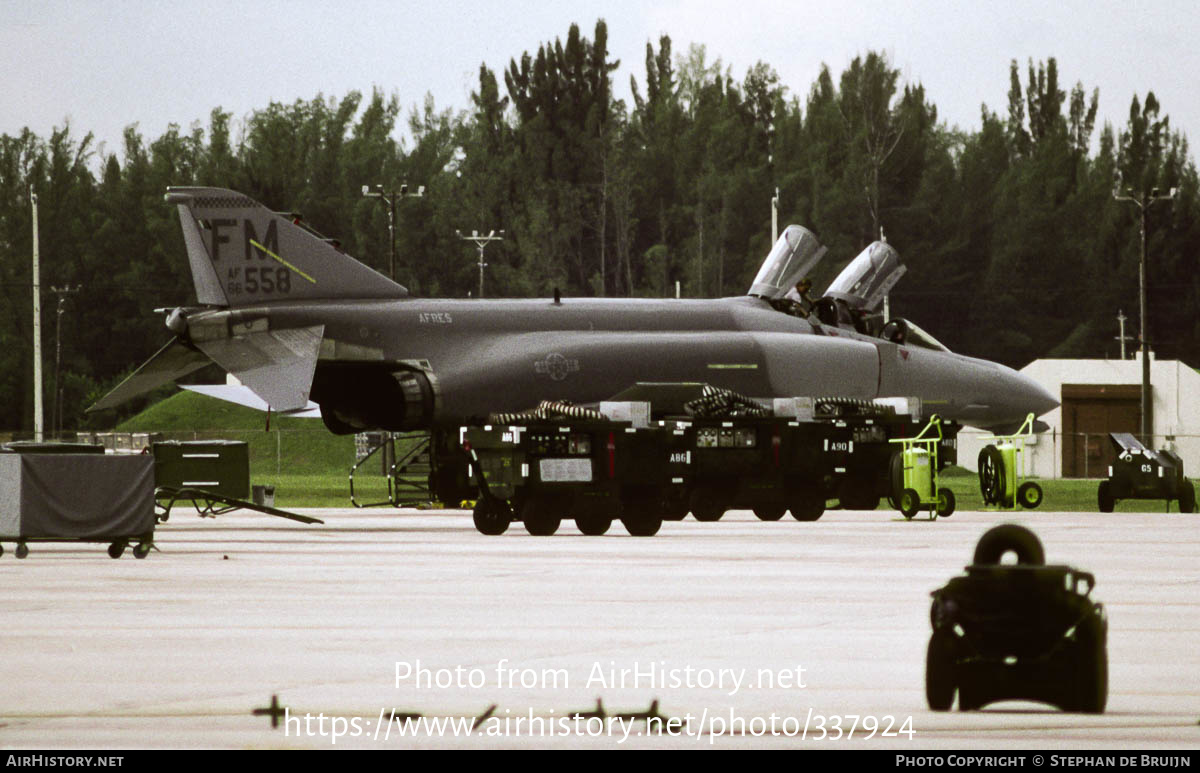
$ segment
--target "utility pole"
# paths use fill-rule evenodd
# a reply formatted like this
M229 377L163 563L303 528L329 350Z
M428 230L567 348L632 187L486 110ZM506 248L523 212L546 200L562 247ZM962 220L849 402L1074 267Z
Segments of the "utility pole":
M1119 191L1114 191L1114 200L1133 202L1140 210L1140 235L1139 296L1140 323L1139 346L1142 357L1141 420L1140 427L1143 442L1149 442L1150 438L1149 411L1151 407L1149 394L1150 384L1150 356L1147 325L1147 295L1146 212L1157 201L1175 199L1178 189L1173 187L1168 195L1160 196L1158 188L1153 188L1149 196L1135 196L1130 188L1126 188L1126 195L1120 195Z
M482 298L484 294L484 270L487 265L484 261L484 252L487 244L493 241L499 241L503 240L504 230L497 231L493 230L486 235L482 235L473 230L470 236L461 233L461 231L456 231L457 236L461 239L467 241L471 241L475 243L479 252L479 286L478 297Z
M42 362L40 316L41 311L40 298L40 282L37 196L31 184L29 189L32 209L32 271L33 317L34 379L34 434L36 443L44 440L44 419L42 377Z
M1119 310L1118 316L1119 330L1119 336L1117 337L1120 343L1120 356L1121 360L1127 359L1126 348L1126 341L1133 340L1131 336L1127 336L1125 332L1125 323L1128 318L1123 314L1123 310Z
M389 276L394 282L396 278L396 255L395 232L395 219L397 202L404 198L416 198L423 197L425 187L420 185L415 193L409 192L407 183L402 183L398 191L386 191L382 184L378 183L373 188L368 185L362 185L362 196L370 198L377 198L385 202L388 206L387 210L390 251L389 270Z
M52 287L50 291L57 295L56 324L55 388L55 400L52 415L52 428L56 440L61 440L62 424L62 388L60 384L61 354L61 321L67 296L74 295L79 291L80 286L72 287Z

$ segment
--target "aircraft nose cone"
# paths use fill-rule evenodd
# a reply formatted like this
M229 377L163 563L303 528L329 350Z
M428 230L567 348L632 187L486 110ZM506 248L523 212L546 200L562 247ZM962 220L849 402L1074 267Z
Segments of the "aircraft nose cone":
M1012 374L1014 383L1011 388L1013 403L1023 413L1033 413L1035 417L1040 416L1060 406L1060 400L1038 382L1023 374L1015 371Z

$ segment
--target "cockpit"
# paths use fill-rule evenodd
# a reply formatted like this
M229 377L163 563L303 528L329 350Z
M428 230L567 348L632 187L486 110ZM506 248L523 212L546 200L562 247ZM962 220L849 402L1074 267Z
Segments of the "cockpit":
M907 270L894 247L883 241L877 241L868 246L843 269L820 298L811 301L807 296L808 276L827 251L812 232L800 226L790 225L785 229L759 270L748 294L765 299L777 310L806 317L822 326L853 330L860 334L884 339L893 343L944 351L950 351L931 335L912 322L898 318L884 321L882 315L883 300Z

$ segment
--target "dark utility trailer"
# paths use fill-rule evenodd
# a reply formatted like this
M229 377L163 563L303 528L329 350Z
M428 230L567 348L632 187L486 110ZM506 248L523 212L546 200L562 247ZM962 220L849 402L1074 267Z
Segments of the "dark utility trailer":
M1178 500L1180 513L1196 513L1196 497L1193 484L1184 475L1183 462L1177 454L1169 450L1155 451L1147 448L1130 433L1109 433L1117 457L1114 464L1108 468L1108 480L1100 481L1098 492L1098 507L1101 512L1112 513L1116 502L1123 499L1165 499L1169 510L1171 500Z
M248 445L245 441L218 440L199 441L163 441L152 444L155 490L153 495L163 510L157 516L159 521L166 522L176 502L189 501L201 516L214 516L236 509L246 509L307 524L324 523L319 519L288 512L247 499L251 494Z
M476 479L480 489L473 520L481 534L502 534L513 520L521 520L530 534L543 537L555 533L564 519L573 519L583 535L603 535L618 519L632 536L651 536L659 532L664 516L684 503L688 471L685 431L673 426L634 427L632 423L599 419L530 420L517 424L465 427L460 431L461 445L471 458L470 475Z
M1096 581L1092 574L1067 565L1045 565L1042 544L1031 531L1015 524L1004 524L986 531L976 547L973 563L965 568L966 575L954 578L933 593L931 620L933 631L927 651L926 692L929 708L942 712L951 709L957 692L959 710L974 710L1002 700L1028 700L1046 703L1070 712L1103 713L1108 693L1107 619L1102 605L1089 597ZM1017 564L1000 562L1010 552L1017 556Z
M29 554L29 542L71 541L108 543L108 554L119 559L131 542L135 543L133 555L144 559L152 548L155 524L154 503L154 472L152 458L142 455L105 455L103 447L78 444L12 443L0 450L0 540L16 541L15 556L23 559Z

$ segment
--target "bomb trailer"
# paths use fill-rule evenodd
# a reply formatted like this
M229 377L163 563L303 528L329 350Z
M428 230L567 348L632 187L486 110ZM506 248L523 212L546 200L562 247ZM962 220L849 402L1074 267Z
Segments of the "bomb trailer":
M602 414L583 417L500 416L508 421L460 429L460 441L470 463L459 481L464 499L476 496L474 522L481 534L502 534L512 522L522 521L530 534L543 536L555 533L563 520L573 520L584 535L603 535L617 519L632 536L652 536L666 520L682 520L690 512L699 521L717 521L730 509L751 509L762 521L777 521L789 512L798 522L819 520L831 498L846 509L875 509L884 498L895 501L902 488L893 478L893 438L917 435L923 428L916 399L866 401L841 398L775 400L771 411L749 402L723 415L689 415L684 407L706 393L700 385L653 385L653 401L601 403ZM954 463L957 425L946 425L935 465Z

